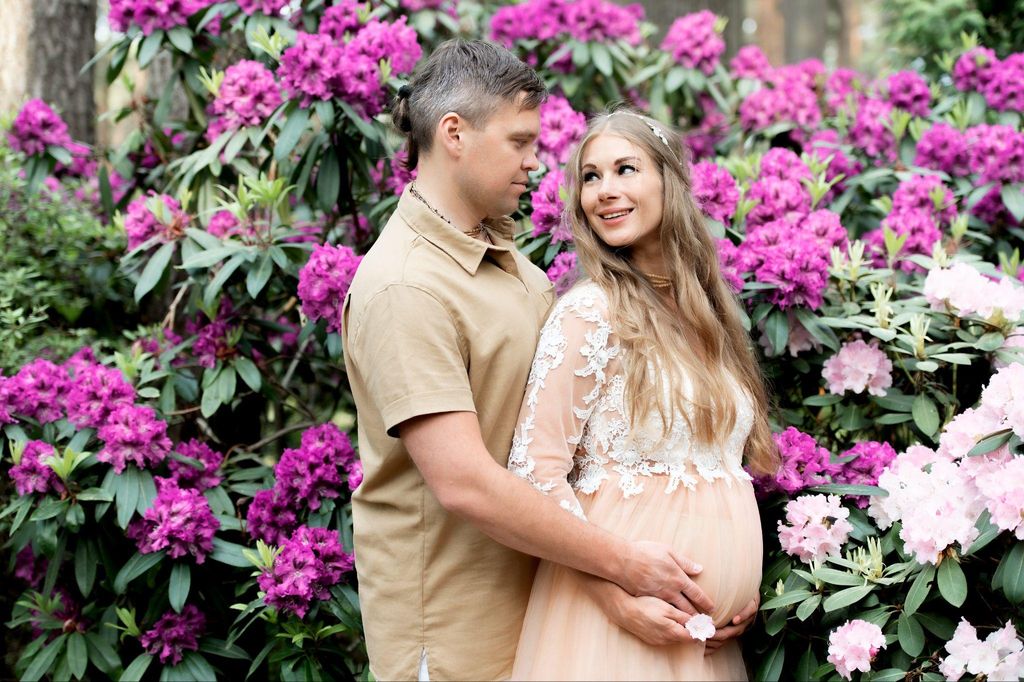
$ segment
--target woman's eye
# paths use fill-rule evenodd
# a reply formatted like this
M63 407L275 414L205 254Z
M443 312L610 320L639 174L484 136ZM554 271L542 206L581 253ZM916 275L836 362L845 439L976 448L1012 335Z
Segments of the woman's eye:
M583 178L582 178L584 182L588 182L598 177L596 173L591 171L592 172L587 172L583 174Z
M619 174L628 174L638 172L635 166L628 164L624 164L619 167Z

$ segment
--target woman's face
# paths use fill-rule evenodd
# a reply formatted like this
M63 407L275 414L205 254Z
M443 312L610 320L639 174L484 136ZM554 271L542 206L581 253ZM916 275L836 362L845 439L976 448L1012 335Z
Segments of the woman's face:
M638 267L652 267L661 260L660 232L663 210L663 182L659 171L648 154L637 146L615 133L602 133L590 140L583 151L580 202L588 223L604 243L613 248L628 248Z

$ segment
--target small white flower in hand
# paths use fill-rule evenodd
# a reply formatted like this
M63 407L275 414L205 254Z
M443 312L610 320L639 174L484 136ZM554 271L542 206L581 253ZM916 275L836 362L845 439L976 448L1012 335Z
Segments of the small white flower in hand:
M715 635L716 629L710 616L703 614L699 614L689 619L685 626L689 633L695 640L704 641Z

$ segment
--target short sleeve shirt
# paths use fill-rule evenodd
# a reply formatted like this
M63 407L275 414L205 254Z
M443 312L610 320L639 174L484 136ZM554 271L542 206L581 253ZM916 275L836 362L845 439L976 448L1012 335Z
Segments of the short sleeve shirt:
M553 289L545 274L517 252L510 240L513 224L509 219L489 222L494 245L467 236L443 221L406 189L386 227L361 263L345 302L344 346L346 367L356 406L364 479L353 497L355 551L360 599L372 672L378 680L416 679L421 653L426 649L432 679L495 679L509 676L535 567L535 560L495 542L467 522L445 511L428 488L396 433L398 425L415 416L454 411L476 412L486 446L499 465L506 466L519 408L541 327L553 300Z

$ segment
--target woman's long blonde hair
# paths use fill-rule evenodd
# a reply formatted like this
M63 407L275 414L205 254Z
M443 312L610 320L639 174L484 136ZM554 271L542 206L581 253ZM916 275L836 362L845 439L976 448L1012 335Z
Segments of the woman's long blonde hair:
M757 474L773 473L778 467L778 453L767 422L768 399L764 381L748 335L741 322L736 298L721 276L716 245L692 196L689 163L678 135L668 127L634 111L623 109L595 116L565 167L567 189L566 208L581 268L608 294L611 319L625 353L626 398L632 424L639 424L656 409L666 429L671 429L676 414L682 415L699 443L722 445L735 424L736 414L730 375L747 391L753 403L754 421L745 449L746 462ZM618 135L647 153L663 180L663 209L660 230L661 246L678 311L673 311L631 261L628 248L613 248L604 243L589 225L581 204L583 153L589 141L602 134ZM692 393L686 397L680 365L691 383ZM667 388L673 413L667 415L663 399ZM648 373L649 364L666 372L668 387L659 371ZM685 407L686 402L692 403L692 419Z

